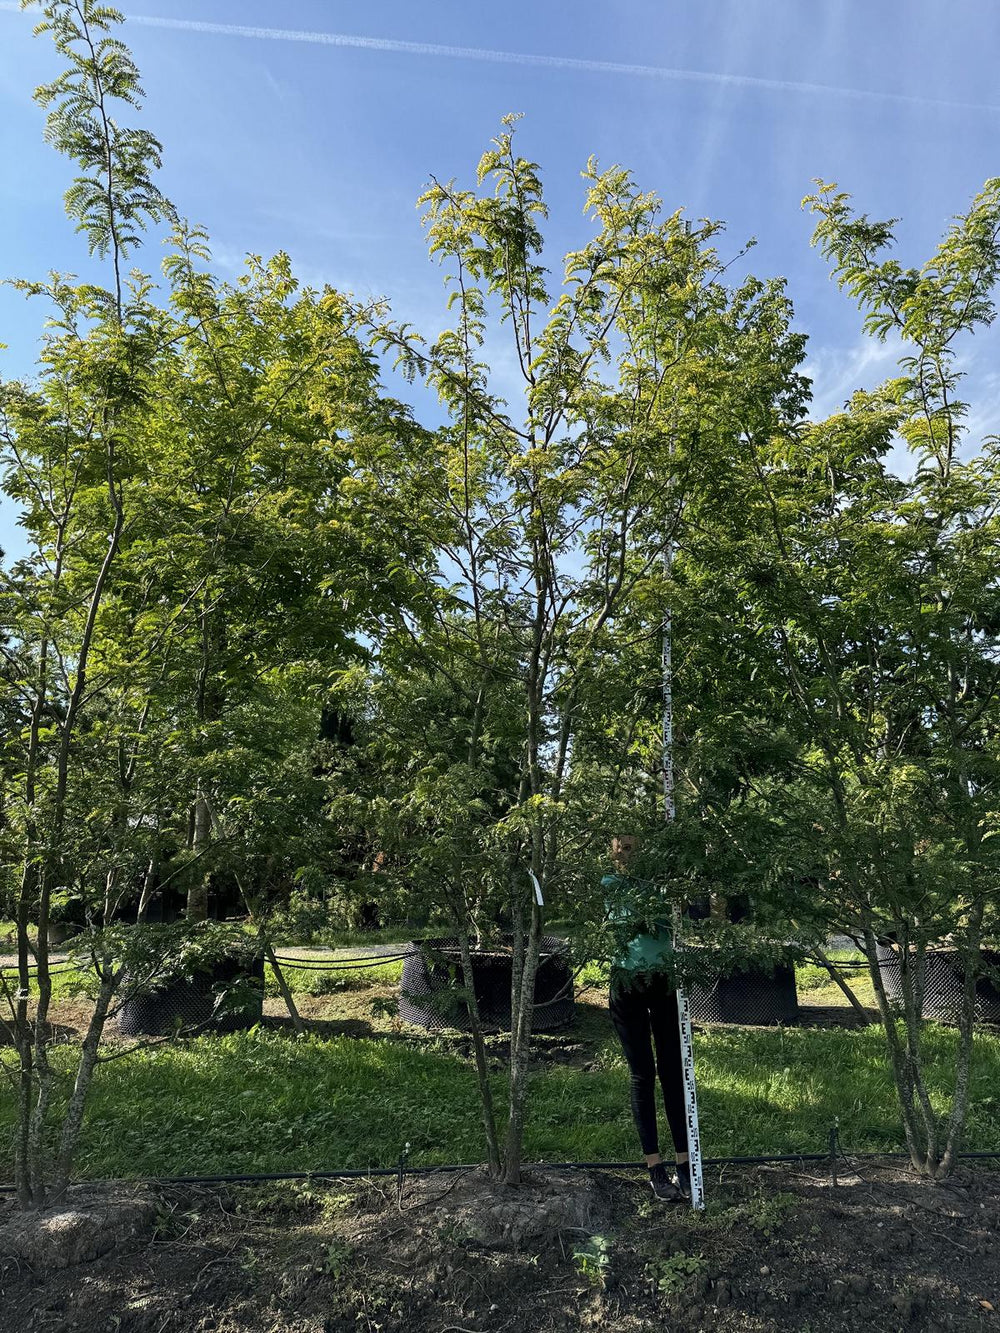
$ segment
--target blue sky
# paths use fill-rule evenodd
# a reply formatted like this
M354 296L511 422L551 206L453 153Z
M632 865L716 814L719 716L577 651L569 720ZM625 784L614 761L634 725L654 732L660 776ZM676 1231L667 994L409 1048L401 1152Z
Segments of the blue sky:
M758 274L787 276L799 326L809 334L818 413L837 407L854 388L875 383L891 369L893 354L862 339L859 316L809 244L811 221L798 205L814 177L836 180L873 216L899 216L900 254L906 262L923 262L949 220L999 168L1000 105L994 62L1000 43L1000 6L981 0L669 0L509 0L503 7L447 0L421 5L392 0L366 5L327 0L120 0L147 94L144 121L165 143L163 188L187 217L208 226L221 270L237 267L243 253L288 250L304 280L391 297L399 316L435 333L443 317L440 271L427 259L414 201L430 175L468 179L505 112L522 111L521 149L542 165L552 216L548 243L552 267L587 234L579 173L590 154L629 166L642 186L660 192L668 209L726 220L723 253L734 253L751 234L759 239L749 264ZM50 269L85 272L85 249L60 211L70 167L42 142L43 115L31 100L32 88L59 68L48 40L31 38L32 19L0 0L0 275L42 276ZM0 375L29 373L43 311L0 288ZM1000 383L993 339L980 339L970 352L974 427L992 431L1000 426ZM0 546L17 549L9 508L0 512Z

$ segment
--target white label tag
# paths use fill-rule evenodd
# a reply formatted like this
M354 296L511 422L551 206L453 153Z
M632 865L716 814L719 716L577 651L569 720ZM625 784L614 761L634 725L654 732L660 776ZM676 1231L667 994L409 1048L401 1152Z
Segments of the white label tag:
M533 871L529 869L528 873L534 887L537 904L544 907L544 903L542 893L539 882Z

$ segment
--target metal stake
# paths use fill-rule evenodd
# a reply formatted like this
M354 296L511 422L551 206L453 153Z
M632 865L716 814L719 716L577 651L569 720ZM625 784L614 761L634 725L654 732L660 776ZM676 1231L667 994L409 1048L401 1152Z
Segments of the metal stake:
M691 1188L691 1208L704 1211L705 1204L693 1044L689 999L683 982L678 978L677 1001ZM668 601L663 618L662 661L663 700L663 741L662 760L664 815L669 824L675 817L673 754L672 654L672 611ZM664 548L663 566L665 578L669 581L673 559L673 539L671 535ZM675 907L673 917L675 955L679 949L681 916L680 907Z

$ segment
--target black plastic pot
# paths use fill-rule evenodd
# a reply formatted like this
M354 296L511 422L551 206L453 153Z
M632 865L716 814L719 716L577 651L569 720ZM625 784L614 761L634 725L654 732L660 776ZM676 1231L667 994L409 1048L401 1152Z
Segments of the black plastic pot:
M438 939L407 946L417 951L406 959L400 982L399 1017L409 1023L427 1028L451 1028L468 1032L470 1025L466 1003L454 989L462 984L461 954L455 939ZM572 973L563 939L544 935L535 983L534 1031L545 1032L561 1029L573 1021L575 1009ZM473 985L484 1032L509 1032L511 1024L512 955L509 948L472 952Z
M264 994L264 961L262 955L252 959L241 957L222 960L190 977L179 978L152 992L127 996L122 1003L118 1017L118 1031L125 1036L166 1035L179 1029L183 1031L225 1033L249 1029L261 1020Z
M692 1019L696 1021L751 1026L771 1026L791 1024L797 1021L799 1014L794 967L789 964L776 964L773 969L751 965L710 982L692 982L689 987L689 1001Z
M923 1013L924 1017L943 1022L956 1022L964 985L964 973L956 950L944 948L927 949L925 956L925 987ZM900 953L890 945L878 945L877 952L880 974L889 1001L903 1003ZM981 976L976 979L976 1001L974 1015L979 1022L1000 1024L1000 991L990 979ZM1000 968L1000 951L983 950L981 956L985 965L992 968Z

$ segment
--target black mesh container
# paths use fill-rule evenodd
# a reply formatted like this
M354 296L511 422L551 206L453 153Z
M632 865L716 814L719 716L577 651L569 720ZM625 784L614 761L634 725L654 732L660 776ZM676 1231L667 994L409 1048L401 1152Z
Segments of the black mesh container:
M406 959L400 982L399 1017L410 1024L435 1029L452 1028L467 1032L470 1026L467 1008L456 988L462 984L461 956L455 939L424 940L407 946L415 951ZM565 941L556 936L543 936L535 985L534 1031L545 1032L561 1029L572 1022L575 1007L572 970ZM474 951L472 956L474 989L484 1032L510 1031L512 959L511 949L502 945L496 949Z
M932 949L925 954L925 990L923 1012L924 1017L943 1022L956 1022L964 983L964 976L957 951L946 949ZM903 1000L899 951L889 945L878 945L877 953L882 981L889 1001L902 1004ZM1000 1025L1000 991L992 980L981 975L976 982L975 1019L981 1022ZM1000 951L982 950L983 965L994 969L1000 967Z
M259 956L249 961L245 958L222 960L190 977L180 978L150 993L125 996L118 1015L118 1031L125 1036L166 1035L178 1029L224 1033L249 1029L262 1018L264 990L264 959Z
M717 979L713 982L693 982L689 988L689 1001L692 1019L696 1021L751 1026L773 1026L795 1023L799 1014L794 967L789 964L778 964L772 969L752 966Z

